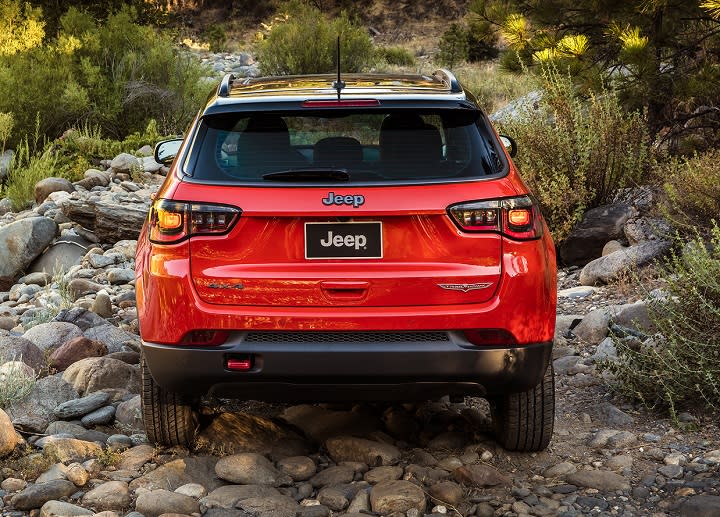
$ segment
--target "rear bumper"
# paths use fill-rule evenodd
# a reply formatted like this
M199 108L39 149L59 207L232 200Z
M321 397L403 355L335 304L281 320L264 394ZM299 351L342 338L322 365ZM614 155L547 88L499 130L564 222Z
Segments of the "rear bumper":
M506 347L480 347L469 344L459 332L447 332L448 340L392 343L384 342L288 342L278 341L248 342L244 341L245 332L237 332L225 345L209 348L172 346L143 342L143 350L147 364L156 382L167 390L194 396L208 394L217 396L269 401L394 400L428 399L446 395L472 395L481 396L528 390L540 382L550 361L552 342ZM248 371L232 371L227 368L228 358L252 357L252 368Z

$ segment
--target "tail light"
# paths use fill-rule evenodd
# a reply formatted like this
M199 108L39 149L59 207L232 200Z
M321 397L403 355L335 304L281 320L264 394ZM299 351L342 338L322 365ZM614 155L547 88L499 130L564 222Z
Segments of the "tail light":
M497 232L516 240L530 240L540 238L543 232L542 216L534 200L529 196L521 196L519 197L463 203L449 207L448 211L454 221L461 230L468 232Z
M517 341L513 334L506 330L502 329L472 329L463 331L468 341L474 345L493 346L501 346L516 345Z
M181 202L161 199L155 201L150 211L149 218L149 237L151 242L161 244L173 244L195 235L221 235L227 233L232 227L241 214L241 210L235 207L213 204Z
M225 343L229 336L229 331L209 330L195 330L186 334L180 342L181 345L196 346L217 346Z

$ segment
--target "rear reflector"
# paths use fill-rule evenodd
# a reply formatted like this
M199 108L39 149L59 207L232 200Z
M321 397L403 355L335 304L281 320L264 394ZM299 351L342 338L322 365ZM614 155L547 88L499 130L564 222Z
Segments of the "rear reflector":
M239 371L247 371L252 369L253 363L252 356L240 356L242 357L229 358L227 361L226 366L228 370Z
M468 341L475 345L490 346L504 346L517 344L517 341L513 334L506 330L502 329L471 329L463 331Z
M342 100L310 100L302 102L302 106L308 108L327 108L338 107L342 108L347 107L368 107L379 106L380 104L379 100L375 99L351 99L345 100L341 99Z
M230 333L226 331L208 330L195 330L186 334L181 342L182 345L197 346L217 346L225 343Z

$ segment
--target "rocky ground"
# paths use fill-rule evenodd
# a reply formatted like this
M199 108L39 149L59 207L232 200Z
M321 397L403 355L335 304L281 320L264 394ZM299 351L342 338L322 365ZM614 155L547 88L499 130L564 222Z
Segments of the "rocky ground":
M576 245L561 250L568 260L601 241L602 259L560 271L558 321L554 362L557 387L556 432L548 450L535 454L508 453L493 441L487 408L482 399L444 400L418 404L276 405L248 402L212 401L203 410L197 444L193 450L160 448L146 442L139 410L139 349L133 273L135 241L153 193L167 172L151 159L122 155L87 172L85 179L74 184L53 178L38 183L34 208L13 214L5 201L0 201L0 296L0 408L0 513L4 516L144 515L271 516L384 515L388 516L599 515L720 515L720 442L715 415L681 413L676 423L612 396L608 376L597 368L597 362L617 357L612 340L607 338L611 325L643 343L652 338L644 299L662 294L662 284L650 276L650 289L636 285L620 275L623 258L639 246L659 252L666 246L645 205L648 192L642 190L586 219ZM597 280L614 282L601 288L582 285ZM14 391L25 395L10 403Z

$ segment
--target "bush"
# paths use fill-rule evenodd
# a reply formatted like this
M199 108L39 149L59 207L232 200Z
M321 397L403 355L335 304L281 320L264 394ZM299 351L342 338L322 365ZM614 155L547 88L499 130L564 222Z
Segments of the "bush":
M445 66L452 68L459 63L468 60L469 53L468 30L458 23L453 23L444 33L439 43L439 51L436 57L437 62Z
M520 74L506 71L493 62L480 65L468 65L456 67L454 70L463 87L475 95L480 105L489 115L513 101L539 88L537 79L534 75L526 73Z
M490 22L478 17L472 17L469 22L467 31L468 51L468 61L475 62L489 60L496 58L499 53L499 49L497 48L498 38L497 34Z
M58 36L46 45L0 57L0 112L10 112L14 116L16 131L8 144L16 145L23 134L32 133L37 113L42 117L41 133L52 141L68 128L86 122L100 127L104 134L120 138L146 127L150 119L157 120L164 132L178 133L185 128L206 96L208 90L201 80L206 73L194 57L176 51L171 40L155 30L138 24L135 12L125 7L100 23L87 14L71 7L60 20Z
M9 407L14 403L22 399L30 393L35 385L36 381L35 375L32 375L30 369L19 359L2 364L2 370L0 373L0 408L5 409Z
M581 99L575 93L571 79L558 73L555 68L544 68L545 91L537 112L528 106L515 117L500 124L502 131L518 140L519 155L514 159L524 178L537 197L556 241L564 239L586 210L610 201L617 189L640 182L653 166L645 120L642 114L624 110L614 90L603 90L600 95L592 95L587 99Z
M399 66L415 66L416 62L415 56L410 51L403 47L379 47L376 52L378 59L390 65Z
M710 228L712 219L720 215L720 149L711 151L688 158L674 158L660 169L667 198L665 205L665 212L676 224L677 228Z
M680 409L695 406L716 408L720 403L720 305L720 227L713 226L710 243L698 237L685 246L682 255L674 254L666 261L664 275L667 297L649 303L649 314L659 334L641 344L620 340L616 341L619 357L618 363L608 363L603 366L616 375L616 388L623 394L641 401L648 406L670 410L673 415Z
M339 17L329 20L317 8L296 1L286 4L281 10L286 14L276 16L271 23L263 25L267 28L256 48L261 72L266 75L276 75L330 73L336 71L336 38L340 36L341 54L341 69L345 72L360 72L371 66L373 59L373 45L365 30L351 21L343 11Z
M34 148L26 137L18 146L6 178L6 184L2 194L11 200L13 210L17 212L23 210L33 203L34 197L34 188L37 182L48 177L59 175L57 168L57 158L50 148L34 155Z

